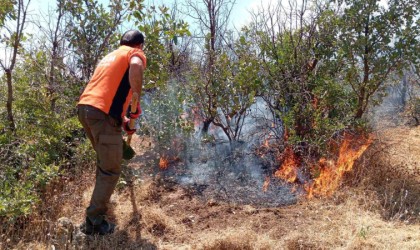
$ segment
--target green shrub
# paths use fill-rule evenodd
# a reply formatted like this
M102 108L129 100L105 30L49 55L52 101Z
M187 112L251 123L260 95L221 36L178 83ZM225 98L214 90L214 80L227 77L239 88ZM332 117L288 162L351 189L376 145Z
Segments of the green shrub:
M3 150L0 159L0 187L2 191L0 195L0 217L15 217L30 214L34 205L40 202L39 195L44 191L46 186L55 178L61 174L67 175L69 170L74 170L78 167L88 163L94 161L92 150L89 143L83 138L81 133L74 135L75 131L80 131L73 118L64 121L61 125L57 122L53 124L54 130L49 130L44 127L31 127L26 131L19 130L16 135L4 135L0 136L0 146Z

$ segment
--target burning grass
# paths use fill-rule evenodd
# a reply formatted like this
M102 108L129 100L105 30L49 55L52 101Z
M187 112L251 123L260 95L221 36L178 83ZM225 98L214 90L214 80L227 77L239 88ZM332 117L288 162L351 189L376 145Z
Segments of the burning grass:
M312 183L308 184L305 188L308 193L308 197L311 198L315 196L331 196L338 188L341 184L344 174L352 171L355 161L359 159L366 150L371 144L373 140L372 135L367 137L345 134L344 139L339 148L338 156L336 160L328 160L324 158L320 158L318 165L312 168L314 170L319 171L319 175L314 179Z
M159 168L163 170L167 169L169 165L169 162L166 156L161 156L161 158L159 160Z
M308 198L319 197L327 197L332 195L340 187L344 175L352 170L355 163L363 154L373 141L373 137L371 134L367 137L346 133L340 143L334 143L331 150L331 155L334 155L334 151L338 151L336 156L330 159L322 158L310 167L311 176L309 180L304 180L298 179L300 168L304 168L306 163L293 150L291 146L286 147L280 158L281 165L274 175L283 180L290 183L302 182Z
M287 146L283 154L283 163L279 170L276 171L274 175L279 178L284 180L290 183L294 183L297 179L298 175L298 169L300 165L300 161L290 146Z

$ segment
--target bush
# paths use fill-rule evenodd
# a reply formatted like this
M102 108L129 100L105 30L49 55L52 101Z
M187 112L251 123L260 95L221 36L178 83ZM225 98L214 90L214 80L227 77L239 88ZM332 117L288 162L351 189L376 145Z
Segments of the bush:
M7 217L10 219L24 215L30 214L35 205L40 202L39 196L45 189L49 182L58 176L63 174L67 174L67 170L72 169L93 160L91 151L81 133L74 133L80 130L75 122L75 118L71 118L62 122L54 116L49 121L51 126L28 126L28 129L22 130L17 130L16 135L10 134L5 134L1 135L0 145L2 153L0 157L0 177L1 175L0 187L2 191L0 195L0 217Z
M170 82L166 87L154 92L149 92L142 98L143 100L142 104L143 114L140 123L139 134L150 136L156 143L157 149L160 155L172 158L176 158L180 152L186 139L194 130L194 126L187 114L188 112L186 105L181 102L183 93L178 88L175 82Z

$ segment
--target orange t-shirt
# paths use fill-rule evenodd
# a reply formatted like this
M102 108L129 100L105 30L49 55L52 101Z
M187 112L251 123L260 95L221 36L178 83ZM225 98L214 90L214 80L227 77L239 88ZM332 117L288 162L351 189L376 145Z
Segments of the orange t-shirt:
M117 50L113 51L102 59L97 66L91 79L87 85L79 100L79 104L89 105L97 108L116 119L121 120L127 109L132 96L131 87L129 81L129 67L131 58L135 56L139 57L142 60L144 68L146 68L146 57L143 51L137 48L132 48L128 46L120 46Z

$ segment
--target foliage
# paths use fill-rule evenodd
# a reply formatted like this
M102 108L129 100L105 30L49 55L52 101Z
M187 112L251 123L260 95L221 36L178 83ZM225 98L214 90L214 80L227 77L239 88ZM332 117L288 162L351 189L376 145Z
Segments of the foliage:
M6 134L2 134L2 141L0 142L2 150L0 168L1 181L0 184L2 191L0 198L0 217L5 216L11 218L22 215L29 214L36 205L39 200L39 196L49 182L61 173L66 168L77 166L80 162L76 161L82 156L78 155L76 159L73 157L77 150L78 141L81 140L80 136L75 138L73 134L78 125L74 119L62 121L55 113L50 113L51 117L46 118L39 115L42 110L36 110L37 113L30 116L38 115L35 119L31 118L24 121L28 123L28 128L17 128L17 136ZM48 122L48 126L40 127ZM34 111L33 107L29 108ZM28 108L28 106L22 108Z
M128 16L129 20L133 20L138 29L146 35L144 51L147 57L147 67L143 84L146 93L142 105L144 115L141 120L140 131L141 135L148 135L155 139L159 152L163 154L173 147L173 138L192 131L190 123L181 117L185 110L183 103L186 97L185 93L179 83L173 79L177 78L179 73L179 68L188 63L188 55L182 50L183 42L190 34L188 24L178 17L178 11L175 5L172 10L163 5L159 6L152 5L145 7L142 1L132 1L130 8L133 12Z
M375 98L381 97L385 81L390 80L390 73L399 71L405 67L405 59L412 62L416 56L414 49L418 41L418 31L415 25L413 2L409 1L402 3L390 0L388 9L381 7L379 1L345 1L345 5L338 4L343 10L326 1L315 4L304 1L290 5L291 9L287 10L278 5L271 9L263 10L255 14L251 27L253 39L259 48L260 73L263 80L262 95L280 120L279 127L284 127L288 133L289 143L314 147L316 151L325 148L325 144L336 132L348 127L356 127L364 123L361 119L367 108L367 104L380 101ZM394 17L401 15L399 19Z
M419 35L420 29L416 24L415 16L419 14L411 1L389 1L387 7L382 6L380 1L374 0L365 1L357 0L347 0L344 8L344 12L340 18L340 28L337 36L339 42L338 59L343 66L343 82L350 87L353 93L351 99L356 104L352 108L356 119L360 119L365 112L371 99L377 96L381 97L385 90L385 82L389 79L392 72L399 72L408 66L407 62L419 55L415 50Z
M235 34L227 29L230 13L236 1L227 0L219 1L207 0L200 3L187 0L187 5L190 11L189 15L196 20L201 30L203 47L199 53L204 54L198 56L190 73L190 81L187 88L193 102L191 106L197 108L203 122L202 132L205 136L211 124L221 128L229 140L239 140L244 122L250 107L254 102L254 97L261 82L258 77L259 67L252 46L253 42L247 38L249 31L243 30L243 34L239 34L239 38L235 38Z
M4 25L5 20L9 18L13 19L15 18L15 14L13 11L13 5L16 4L12 1L8 0L0 0L0 27Z
M75 55L76 64L80 67L74 70L80 73L81 78L85 84L90 78L98 61L106 54L119 39L116 32L118 27L122 22L125 15L125 10L123 7L127 1L110 0L107 10L102 3L94 0L78 0L76 1L66 1L65 5L65 9L71 17L68 23L69 31L67 38Z
M303 1L302 6L286 11L280 7L255 14L255 19L250 28L250 37L258 45L258 65L260 65L260 77L262 82L259 93L266 101L275 116L273 123L282 128L289 142L294 145L303 145L307 151L312 147L317 151L324 147L329 138L337 131L349 124L348 103L346 99L348 92L336 78L339 65L336 61L335 51L337 46L333 37L337 30L338 17L327 6L320 6L314 11L307 11L314 6L309 6ZM271 19L278 21L270 26L266 25ZM281 16L291 17L285 19L279 18ZM289 22L295 26L288 26ZM283 136L277 139L283 140ZM256 27L263 27L261 30Z
M195 95L200 96L202 101L199 102L202 107L208 114L203 116L208 116L213 117L212 123L223 130L229 140L239 140L245 119L248 114L250 106L255 103L255 98L262 81L258 78L259 72L258 62L256 59L256 52L252 50L252 41L247 39L248 31L244 30L244 33L230 45L231 49L221 50L215 55L211 84L206 85L206 87L196 83L202 82L206 84L206 80L196 81L190 88Z
M155 92L150 92L144 96L144 100L142 104L143 114L140 120L139 134L143 136L149 136L155 140L155 144L158 152L161 156L174 159L178 157L182 150L184 140L188 138L194 130L194 125L188 117L187 107L182 102L185 96L176 83L172 80L165 89L159 89Z
M86 159L94 160L88 156L92 154L91 149L83 151L85 147L79 123L74 115L66 117L64 114L75 108L74 103L65 98L61 99L60 109L63 115L50 110L49 99L45 97L48 93L48 84L39 72L39 67L45 59L40 51L34 61L30 54L22 62L17 65L14 79L15 85L15 96L14 109L16 113L16 130L14 134L6 133L0 134L1 153L0 164L0 175L2 176L0 184L2 191L0 198L0 217L14 218L18 216L30 214L33 208L40 202L39 197L48 183L66 170L86 163ZM6 126L2 121L1 126Z
M156 87L164 88L172 74L177 64L187 63L184 61L175 61L175 57L180 58L181 51L178 47L181 43L183 38L191 35L189 30L188 23L178 18L176 14L178 10L176 8L171 11L166 5L156 6L152 5L145 8L142 1L133 1L130 9L134 9L128 20L134 19L134 23L146 37L144 50L148 60L147 70L145 72L145 76L144 89L158 88Z

